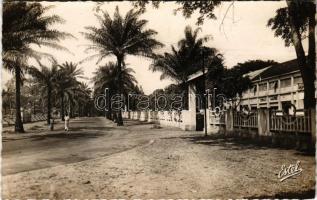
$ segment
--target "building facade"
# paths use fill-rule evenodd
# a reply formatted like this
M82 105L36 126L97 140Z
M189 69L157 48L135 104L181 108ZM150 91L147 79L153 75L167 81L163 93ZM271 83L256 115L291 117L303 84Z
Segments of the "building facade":
M245 105L252 109L263 108L267 108L279 110L282 110L284 106L292 104L298 109L304 109L304 89L303 82L296 59L282 63L281 63L248 73L244 76L249 76L253 84L251 88L247 90L243 93L240 101L240 105L244 106Z

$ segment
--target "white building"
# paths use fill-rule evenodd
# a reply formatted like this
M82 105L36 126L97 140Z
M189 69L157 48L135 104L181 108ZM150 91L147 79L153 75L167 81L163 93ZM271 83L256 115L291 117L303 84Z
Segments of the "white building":
M249 76L253 84L253 87L242 94L241 105L248 105L251 109L262 108L268 108L281 110L284 104L291 103L296 106L296 109L304 109L304 90L303 83L297 62L297 59L281 63L264 68L259 70L253 71L244 76Z

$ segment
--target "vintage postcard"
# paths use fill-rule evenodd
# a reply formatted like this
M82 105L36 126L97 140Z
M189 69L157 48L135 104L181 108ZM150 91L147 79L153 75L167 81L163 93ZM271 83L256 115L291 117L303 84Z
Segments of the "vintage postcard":
M16 1L3 0L2 5L2 66L1 70L2 104L2 154L1 199L220 199L315 199L315 183L316 101L316 2L311 0L251 1L228 0L192 1Z

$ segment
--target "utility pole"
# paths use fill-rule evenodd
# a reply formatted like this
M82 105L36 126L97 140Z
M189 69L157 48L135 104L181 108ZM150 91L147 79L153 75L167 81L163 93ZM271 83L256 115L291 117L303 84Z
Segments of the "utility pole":
M208 95L204 94L204 127L205 136L207 136L207 104L206 106L207 102L207 96ZM203 48L202 52L202 56L203 60L202 64L203 78L204 89L204 93L206 92L206 81L205 66L205 53Z

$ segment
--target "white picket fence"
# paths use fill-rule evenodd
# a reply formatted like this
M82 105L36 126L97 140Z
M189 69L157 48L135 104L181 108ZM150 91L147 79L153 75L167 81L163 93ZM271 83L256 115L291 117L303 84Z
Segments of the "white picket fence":
M294 132L300 132L307 133L312 131L312 125L316 126L316 124L312 124L312 119L311 121L312 114L311 110L297 110L296 113L288 115L283 114L281 111L273 111L271 112L270 121L270 130L273 131Z
M242 113L235 111L231 111L231 120L227 121L230 116L229 111L225 111L220 114L216 114L212 111L208 109L207 116L207 122L209 122L209 130L212 130L211 126L212 127L218 126L227 127L225 126L232 127L235 129L257 129L261 126L263 126L262 130L269 128L270 131L289 132L303 132L307 133L312 132L312 127L317 125L312 123L312 116L313 114L311 110L298 110L296 115L292 116L287 116L279 114L281 111L266 111L268 113L264 119L265 123L259 118L259 111L254 111L246 115ZM184 130L192 130L196 126L195 122L192 118L191 112L187 110L181 111L141 111L123 112L123 117L135 120L152 122L156 122L163 126L178 127Z
M23 123L35 122L40 121L45 121L47 118L47 114L40 113L36 114L23 113L23 115L21 115ZM15 115L11 115L13 114L9 115L4 115L2 120L4 125L13 125L15 122Z
M246 114L244 114L240 112L233 112L233 125L234 127L247 128L258 128L258 115L257 111L254 111L254 112Z
M188 119L186 122L186 118L188 118L189 114L189 112L185 110L181 111L137 111L123 112L122 116L126 119L139 120L139 121L156 122L163 126L177 127L186 130L189 124Z

